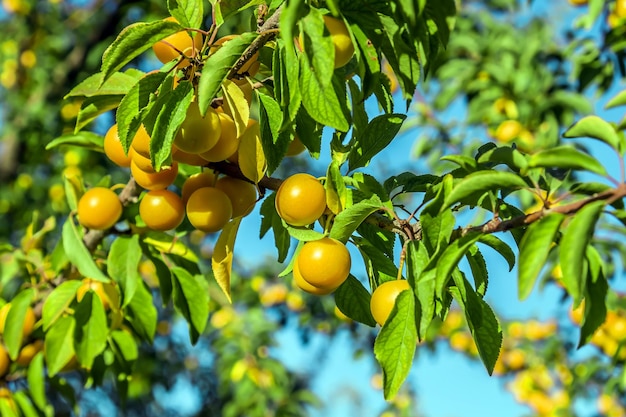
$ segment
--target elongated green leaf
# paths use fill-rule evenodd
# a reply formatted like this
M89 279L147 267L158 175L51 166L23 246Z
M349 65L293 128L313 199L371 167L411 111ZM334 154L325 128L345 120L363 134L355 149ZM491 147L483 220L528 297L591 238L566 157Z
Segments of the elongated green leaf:
M199 276L194 276L190 274L182 268L178 267L172 268L174 288L173 296L174 300L174 305L177 309L185 318L189 324L189 331L192 344L195 344L205 328L207 323L209 313L208 308L209 300L207 288L202 286L199 281Z
M178 23L170 21L160 20L155 22L145 23L135 23L128 26L123 29L115 40L105 51L103 55L101 69L103 76L103 80L105 80L142 53L150 48L155 43L183 29Z
M432 188L438 192L435 197L430 201L422 211L420 218L423 240L430 254L438 251L442 245L447 245L453 230L455 223L455 218L451 209L442 209L447 196L450 194L453 184L453 179L451 175L446 175L441 183Z
M152 342L156 330L157 320L157 311L153 301L152 294L142 281L138 286L132 299L128 305L126 318L130 323L137 334L146 341Z
M313 75L320 86L326 87L330 84L334 70L335 51L332 38L329 36L324 36L325 28L324 21L321 13L318 9L310 8L308 14L300 21L303 31L299 39L310 64Z
M583 269L585 260L585 253L594 233L595 225L604 207L604 202L598 201L589 204L582 208L573 218L564 232L560 242L559 253L559 259L563 274L563 283L566 289L573 299L576 306L581 301L585 287L583 280L585 272Z
M583 118L570 127L562 136L566 138L574 138L587 137L599 140L607 144L618 152L623 156L624 152L624 145L623 141L612 125L599 117L591 115Z
M447 284L452 275L453 272L462 258L477 241L480 237L481 233L468 233L468 234L451 242L441 254L438 258L432 258L436 263L436 293L438 298L443 298L443 294Z
M151 97L157 90L167 75L165 72L157 72L148 74L137 82L122 99L116 112L116 119L119 139L126 153L128 153L130 146L135 135L141 124L142 116L142 111L148 106Z
M72 89L64 98L75 97L90 97L98 95L126 95L130 89L137 81L141 72L131 73L114 72L108 79L104 80L104 73L97 73L92 75L84 80Z
M74 133L78 134L80 130L91 123L100 115L116 108L124 96L122 95L103 95L101 96L95 96L86 98L81 104L81 108L78 114L76 123Z
M329 209L335 214L341 213L346 204L347 192L343 177L340 171L339 165L336 161L332 161L327 168L326 179L324 186L325 186L326 196L326 202ZM360 188L358 188L362 191L367 191Z
M516 189L523 188L527 186L526 182L522 178L515 174L506 172L494 171L479 171L469 175L457 183L453 189L447 197L445 201L444 207L448 207L476 193L494 192L501 189Z
M372 327L376 326L376 322L371 313L370 303L371 295L359 280L350 274L347 279L335 291L334 295L336 304L340 311L348 317L356 321Z
M484 235L480 237L479 242L488 245L504 258L507 262L509 267L509 271L511 271L515 265L516 260L516 256L515 254L508 244L507 244L500 239L493 235Z
M426 337L427 331L435 315L436 302L435 287L436 268L429 264L429 258L427 250L424 244L418 241L410 241L407 245L407 278L414 288L418 303L416 308L418 325L418 334L420 341Z
M381 208L383 204L379 197L374 195L368 199L360 201L344 210L336 216L330 233L330 237L345 243L359 226L368 216Z
M4 417L20 417L20 415L16 408L15 402L11 399L6 397L0 397L0 414Z
M397 279L398 275L398 269L392 260L381 251L380 247L376 245L368 240L356 237L353 238L360 252L366 261L368 268L368 275L374 278L374 281L379 284L383 282Z
M119 330L115 330L111 332L111 338L114 344L118 354L120 355L124 362L130 363L138 358L139 354L137 343L132 335L129 331Z
M561 224L565 218L564 214L552 213L547 216L532 224L525 233L520 244L520 254L518 280L518 297L523 300L530 295L536 280L544 265L550 252L550 249L557 235Z
M51 292L46 299L43 306L42 313L43 327L44 331L48 331L51 326L66 312L66 310L75 298L77 290L83 283L79 280L69 280L62 283Z
M555 168L590 171L602 175L606 175L606 171L602 164L596 159L590 155L582 152L570 146L561 146L540 151L534 154L529 159L529 168Z
M11 301L11 306L6 316L3 335L3 341L12 360L16 360L24 340L23 339L24 334L23 330L26 316L34 297L34 290L31 288L20 291Z
M143 241L144 243L151 246L160 252L175 255L193 263L198 263L199 259L193 250L188 247L180 240L173 242L172 236L163 232L150 232L145 235Z
M44 349L49 376L54 376L64 368L75 356L74 341L74 333L76 324L74 316L67 315L60 318L50 327L45 336Z
M292 227L285 223L285 226L289 235L297 240L306 242L311 241L318 240L324 237L324 234L315 230L304 227Z
M275 207L275 199L276 193L272 193L270 196L266 197L262 204L260 209L261 221L260 234L259 238L263 238L266 233L271 229L272 229L274 237L274 242L278 252L278 262L283 262L286 258L290 245L291 239L286 227L277 213Z
M93 259L91 254L84 245L82 239L82 234L75 225L71 216L69 216L63 226L62 237L63 235L63 245L67 256L70 261L78 270L82 276L104 282L110 282L109 278L98 268Z
M626 90L622 90L609 100L605 106L605 109L608 109L620 106L626 105Z
M27 375L27 379L30 396L37 407L38 408L43 411L46 407L48 403L47 401L45 389L44 368L44 352L38 352L33 358L28 368Z
M516 149L511 147L496 147L484 153L478 158L478 162L482 164L492 164L495 166L499 164L504 164L516 172L524 171L528 165L526 158L523 154Z
M282 136L280 131L283 115L280 106L273 97L263 93L257 92L260 104L260 116L261 140L265 156L267 160L267 167L268 175L272 173L279 165L287 150L289 142L289 135L286 131Z
M412 291L403 291L399 295L391 313L377 337L374 346L374 353L383 370L384 399L389 400L395 396L411 369L417 341L417 335L415 319L415 297Z
M56 138L48 143L45 149L48 150L61 145L76 146L95 151L103 152L103 144L104 140L103 136L90 132L84 131L76 133L69 133Z
M213 255L211 259L214 277L220 288L230 302L232 297L230 293L232 266L235 241L242 217L239 217L232 220L223 228L215 245Z
M357 138L357 143L351 150L348 161L350 170L360 167L366 166L372 158L389 145L399 131L407 116L400 114L383 114L372 119L368 124L365 129Z
M482 297L486 294L489 276L485 260L481 252L476 246L472 246L466 255L472 274L477 294Z
M103 352L106 347L108 334L108 327L106 314L100 297L91 291L88 291L83 298L76 309L75 315L76 321L75 341L77 357L83 368L90 370L92 368L95 358Z
M25 391L18 391L13 394L13 398L23 417L39 417L39 414L35 408L33 403L27 395Z
M581 327L581 332L578 347L581 347L589 341L595 332L605 321L607 312L606 301L608 286L604 271L604 262L596 249L591 246L587 246L586 255L588 270L585 292L585 310Z
M147 253L149 254L145 254L155 266L155 272L159 282L159 288L161 295L162 303L163 307L169 304L173 289L172 278L172 274L170 269L160 256L155 256L151 253Z
M209 56L204 65L200 78L198 86L198 92L199 108L202 115L205 114L212 100L218 92L223 81L227 76L233 66L242 55L248 47L256 38L258 34L251 32L247 32L223 44L216 52Z
M110 275L121 287L123 295L123 307L127 306L132 299L138 286L141 281L141 277L138 270L142 255L141 248L139 244L139 235L134 235L131 237L119 237L112 243L107 260L107 268Z
M167 0L167 6L169 11L176 20L182 25L186 27L196 28L196 29L200 28L203 20L203 16L204 8L203 10L204 1L200 0Z
M327 85L321 85L311 70L304 54L300 56L300 71L299 84L302 97L302 104L310 116L317 122L343 132L347 132L350 126L344 113L341 102L346 100L345 96L339 96L335 88L334 83Z

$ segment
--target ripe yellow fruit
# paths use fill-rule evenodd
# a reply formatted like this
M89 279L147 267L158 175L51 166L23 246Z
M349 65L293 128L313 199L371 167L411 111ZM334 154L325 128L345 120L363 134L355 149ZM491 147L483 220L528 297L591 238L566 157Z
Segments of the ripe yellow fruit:
M205 187L197 190L189 197L186 207L188 219L195 228L202 231L211 233L221 230L230 220L232 216L232 205L230 200L224 192L214 187Z
M185 215L185 207L181 198L173 192L165 189L166 190L154 190L150 191L143 196L139 208L140 216L146 225L151 229L160 231L164 231L174 229L182 223Z
M0 376L2 376L6 375L9 370L10 365L11 363L9 355L7 350L3 344L0 344Z
M83 194L79 200L77 210L79 223L86 228L97 230L105 230L114 226L121 217L123 209L122 205L116 193L108 188L102 187L94 187Z
M303 245L296 259L298 270L304 280L315 287L323 289L335 289L345 281L350 273L351 263L351 257L349 251L343 243L335 239L325 237L318 240L308 242Z
M619 19L626 18L626 0L616 0L613 12L617 17Z
M222 130L220 119L216 110L211 107L208 108L204 117L201 116L197 102L192 102L187 112L185 120L175 138L174 145L179 149L185 152L193 154L199 154L207 151L216 145L220 137Z
M172 157L173 160L178 162L193 166L203 166L207 164L207 161L198 154L193 154L182 151L177 149L173 154Z
M305 226L311 224L321 217L326 208L326 193L324 187L316 178L311 175L303 173L299 173L291 176L284 181L279 188L276 194L275 206L279 216L289 224L293 226Z
M304 291L311 294L316 295L324 295L332 293L334 290L334 288L321 288L314 286L306 281L302 276L302 274L300 273L297 260L294 263L292 272L295 285Z
M203 41L201 33L197 32L189 32L181 31L165 38L152 46L154 52L160 62L167 63L180 57L181 51L185 56L190 57L197 55L202 47ZM189 59L184 59L178 64L178 69L189 65ZM176 19L172 17L167 17L165 21L172 21L176 22Z
M227 176L223 176L215 183L215 188L219 189L226 193L230 200L232 205L232 217L234 218L248 215L253 209L257 200L257 193L256 186L250 182Z
M395 304L396 299L401 292L411 288L407 280L394 280L392 281L388 281L383 283L376 288L371 297L370 306L372 314L377 323L382 326L388 318Z
M33 358L36 354L43 350L44 346L44 340L38 339L32 343L25 345L20 351L18 357L16 361L19 365L25 367L29 365Z
M82 284L78 289L76 295L76 300L80 303L88 291L93 291L100 299L105 310L115 307L115 308L119 307L119 295L114 285L95 280L88 278L82 279Z
M178 162L173 162L171 167L165 168L158 172L151 173L142 170L137 166L133 160L131 163L131 173L138 185L148 190L154 190L165 189L174 182L178 173Z
M519 121L510 119L503 121L497 128L494 137L500 142L507 143L519 137L520 133L523 131L523 127Z
M209 150L200 154L200 157L209 162L218 162L223 161L235 154L240 144L240 139L237 135L236 127L232 117L224 113L218 113L221 125L221 134L216 144Z
M210 170L205 170L205 171L198 173L192 175L187 178L183 184L181 192L182 200L186 206L186 204L189 198L193 192L200 188L209 187L213 187L215 184L217 178L214 172Z
M294 156L299 154L303 152L306 148L305 146L297 136L289 143L285 156Z
M145 157L138 153L131 146L129 153L130 159L129 168L131 163L135 163L136 167L145 172L150 173L155 173L155 171L150 158Z
M103 145L105 154L112 162L121 167L130 167L130 155L125 154L124 150L119 138L118 133L117 124L115 124L106 132Z
M150 159L150 136L144 126L141 124L135 135L131 143L131 147L138 153L145 158Z
M335 48L335 59L334 68L340 68L347 64L351 59L355 50L347 27L343 20L337 19L326 14L324 17L324 23L330 34Z

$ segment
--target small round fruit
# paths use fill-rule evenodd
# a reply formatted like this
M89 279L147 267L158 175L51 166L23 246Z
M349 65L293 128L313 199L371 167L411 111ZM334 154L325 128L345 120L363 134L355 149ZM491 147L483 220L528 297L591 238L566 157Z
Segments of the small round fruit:
M316 178L311 175L303 173L299 173L291 176L284 181L279 188L276 194L275 206L279 216L289 224L293 226L306 226L316 221L324 212L326 208L326 194L323 186Z
M257 200L257 193L255 185L247 181L227 176L219 178L214 187L226 193L230 200L232 205L232 217L234 218L247 215L252 211Z
M201 116L197 102L192 102L187 112L186 118L181 127L174 140L174 145L179 149L185 152L193 154L197 154L205 152L215 146L219 139L222 131L220 119L216 110L211 107L208 108L204 117Z
M82 284L78 289L76 295L76 300L80 303L88 291L93 291L99 298L105 310L109 310L112 306L119 307L119 295L114 285L89 278L82 279Z
M232 216L232 205L228 196L222 191L213 187L205 187L197 190L190 196L186 206L187 216L190 222L196 229L210 233L219 231L229 222Z
M355 50L348 30L343 20L337 19L327 15L323 16L324 23L330 34L335 48L335 59L334 68L340 68L347 64L351 59Z
M334 290L334 288L321 288L314 286L306 281L302 276L302 274L300 273L297 260L294 263L292 272L295 285L304 291L311 294L316 295L326 295L332 293Z
M154 168L150 159L143 156L137 152L131 147L129 154L131 158L131 163L135 163L136 167L143 171L148 173L152 173L156 172Z
M152 46L154 52L160 62L167 63L180 57L180 51L186 56L194 56L201 50L203 42L202 35L198 32L193 31L193 34L185 31L181 31L165 38ZM184 59L178 64L178 69L189 65L188 59ZM164 20L176 22L176 18L169 17Z
M0 376L2 376L6 375L9 370L10 364L10 358L7 350L3 344L0 344Z
M335 289L345 281L350 273L351 263L351 257L349 252L345 245L339 241L328 237L325 237L321 239L305 243L300 251L296 260L298 264L298 269L304 280L315 287L323 289Z
M94 187L83 194L78 203L77 211L78 215L78 220L81 225L89 229L100 230L105 230L114 226L121 217L123 209L122 205L116 193L108 188L102 187Z
M173 183L178 173L178 163L173 162L171 167L165 168L158 172L152 173L144 171L138 168L134 161L131 161L131 173L138 185L148 190L154 190L165 189Z
M507 143L519 137L520 133L523 131L523 127L519 121L510 119L502 122L497 128L494 136L498 141L503 143Z
M181 190L182 200L185 205L193 192L200 188L209 187L214 187L216 180L216 176L214 172L210 170L205 170L205 171L191 175L185 181Z
M303 152L306 148L305 146L297 136L289 143L285 156L294 156L299 154Z
M619 19L626 18L626 0L616 0L613 12L618 18Z
M36 354L43 350L44 344L44 340L38 339L32 343L25 345L20 351L16 361L19 365L25 367L29 365L33 358Z
M140 203L139 209L140 217L149 228L154 230L163 231L174 229L182 223L185 215L185 208L181 198L173 192L165 189L166 190L156 190L150 191L144 195Z
M203 166L207 164L207 161L198 154L193 154L185 152L181 150L177 150L172 156L173 160L178 162L193 166Z
M384 325L392 310L396 299L401 292L411 288L407 280L394 280L383 283L376 288L372 295L370 303L371 313L378 324Z
M222 113L218 113L221 125L221 134L216 144L209 150L200 154L203 159L210 162L217 162L224 161L235 153L239 146L240 142L233 119L228 114Z
M112 162L121 167L130 167L130 156L125 153L122 145L119 138L118 133L117 124L115 124L106 132L103 145L105 154Z
M145 158L150 159L150 136L144 126L140 125L131 143L131 147L138 153Z

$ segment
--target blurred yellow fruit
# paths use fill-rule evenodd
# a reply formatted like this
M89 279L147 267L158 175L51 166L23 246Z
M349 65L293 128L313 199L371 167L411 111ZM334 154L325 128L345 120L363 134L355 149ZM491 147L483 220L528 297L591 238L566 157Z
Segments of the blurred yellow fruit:
M494 136L496 140L503 143L507 143L519 137L519 136L523 129L523 127L519 121L515 120L505 120L498 126L495 132Z

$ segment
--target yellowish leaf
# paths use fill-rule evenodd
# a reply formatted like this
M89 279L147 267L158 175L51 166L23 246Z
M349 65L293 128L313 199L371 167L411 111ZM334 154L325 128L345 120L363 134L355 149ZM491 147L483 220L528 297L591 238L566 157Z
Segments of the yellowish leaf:
M233 255L235 240L241 219L241 216L229 222L222 230L214 248L212 259L212 265L213 273L218 284L227 298L229 302L232 302L231 298L230 289Z
M238 160L239 166L244 176L255 183L258 183L263 177L267 170L267 161L262 146L260 135L260 131L258 122L250 120L248 127L240 138L240 143L238 153Z
M246 129L250 116L250 104L241 88L235 83L229 80L225 80L222 85L224 102L223 106L225 112L231 116L235 123L238 137L241 136Z

